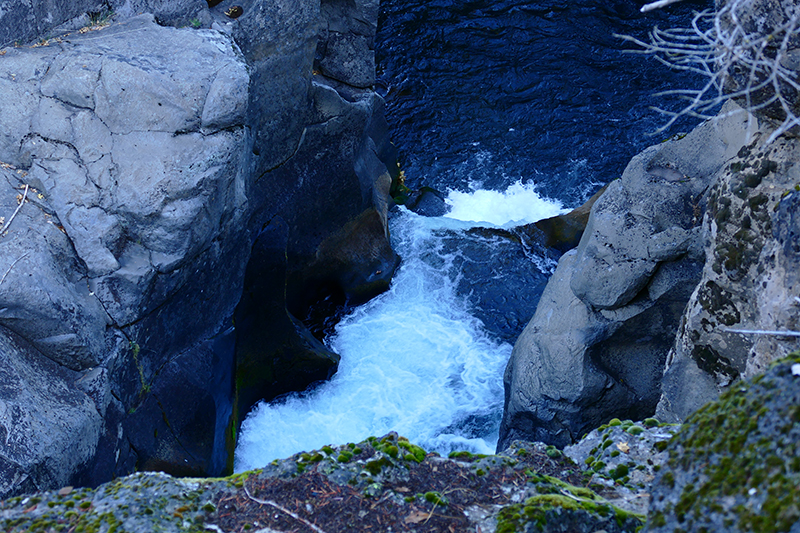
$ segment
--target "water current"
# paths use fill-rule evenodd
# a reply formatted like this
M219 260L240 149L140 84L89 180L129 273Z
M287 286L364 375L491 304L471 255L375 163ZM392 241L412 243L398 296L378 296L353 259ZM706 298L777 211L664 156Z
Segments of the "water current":
M684 120L657 137L649 135L666 120L648 107L663 104L652 96L660 90L697 85L686 73L670 72L650 57L625 53L616 33L644 37L653 25L685 25L693 10L708 7L709 2L685 2L645 16L638 12L642 3L629 0L594 1L450 0L382 0L377 44L379 78L376 88L386 99L389 124L410 187L431 186L442 192L451 211L442 217L423 217L399 207L389 219L393 244L403 260L389 291L346 314L326 341L343 358L336 376L313 390L257 405L243 422L236 454L236 471L262 466L273 459L331 444L355 442L394 430L426 448L445 453L454 449L493 453L503 404L502 373L515 339L531 315L558 255L551 250L525 246L513 237L513 227L575 208L604 184L619 176L630 157L647 146L693 126Z

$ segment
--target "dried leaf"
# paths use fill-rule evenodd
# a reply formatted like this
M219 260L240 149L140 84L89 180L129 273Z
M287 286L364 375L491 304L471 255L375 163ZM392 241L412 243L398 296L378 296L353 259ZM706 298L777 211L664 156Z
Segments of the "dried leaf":
M627 442L620 442L616 444L616 447L622 452L627 454L630 450L630 448Z
M426 521L428 518L428 513L420 511L416 511L408 515L404 520L404 522L410 524L417 524Z
M61 496L65 496L70 494L73 490L73 486L67 486L60 489L57 494Z

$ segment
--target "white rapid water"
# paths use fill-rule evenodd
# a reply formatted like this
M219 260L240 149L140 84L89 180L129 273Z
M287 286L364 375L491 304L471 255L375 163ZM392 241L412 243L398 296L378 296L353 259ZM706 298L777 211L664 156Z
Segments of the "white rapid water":
M524 184L519 180L504 191L484 190L479 189L472 192L451 191L444 201L451 207L450 211L446 216L454 219L473 222L477 225L492 225L509 227L534 222L541 219L558 215L564 211L563 206L559 203L539 196L533 184Z
M558 204L540 199L532 188L516 184L504 193L477 190L474 194L451 193L447 200L453 210L444 218L424 218L403 209L391 218L392 242L403 260L390 289L342 319L328 343L341 357L339 369L330 381L305 394L290 395L270 404L261 401L243 421L235 457L236 472L264 466L271 460L332 444L344 444L395 431L427 449L447 453L454 449L493 454L503 405L502 373L513 346L489 339L481 322L470 314L466 301L454 290L458 274L451 266L452 255L445 253L437 234L444 230L460 230L477 225L501 225L515 221L531 222L564 211ZM513 205L522 196L528 206L527 213L511 208L505 218L483 205L497 200L498 193ZM468 219L493 218L467 223Z

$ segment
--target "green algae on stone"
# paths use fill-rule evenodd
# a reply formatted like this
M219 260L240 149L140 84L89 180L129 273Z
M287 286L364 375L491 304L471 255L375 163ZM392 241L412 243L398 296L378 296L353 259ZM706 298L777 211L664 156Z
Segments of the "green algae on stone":
M800 456L800 418L797 414L800 403L800 377L792 374L791 367L799 357L797 353L773 365L765 374L748 383L736 382L716 401L706 405L689 418L684 427L674 438L670 451L669 469L661 473L654 486L650 531L672 531L677 527L687 530L730 531L788 532L800 524L800 461L792 461Z
M498 516L497 533L567 531L578 533L587 533L603 530L609 533L628 532L633 533L640 529L645 517L626 512L603 501L577 497L563 493L538 494L528 499L522 504L515 504L507 506L501 510Z

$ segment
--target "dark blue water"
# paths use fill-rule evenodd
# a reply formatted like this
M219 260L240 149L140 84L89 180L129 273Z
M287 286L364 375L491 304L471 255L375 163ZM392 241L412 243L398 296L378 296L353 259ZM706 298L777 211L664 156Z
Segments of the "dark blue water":
M667 119L649 108L664 103L651 95L665 89L697 86L699 81L682 72L672 72L649 56L622 53L629 46L613 34L624 34L644 38L653 26L687 25L693 11L712 6L711 2L686 1L645 15L638 11L643 3L629 0L590 1L458 0L382 0L377 45L379 90L385 96L392 135L410 186L430 185L441 190L477 188L501 189L518 180L537 182L540 193L574 207L602 185L619 176L632 155L678 131L688 131L697 121L682 121L663 134L650 136Z

